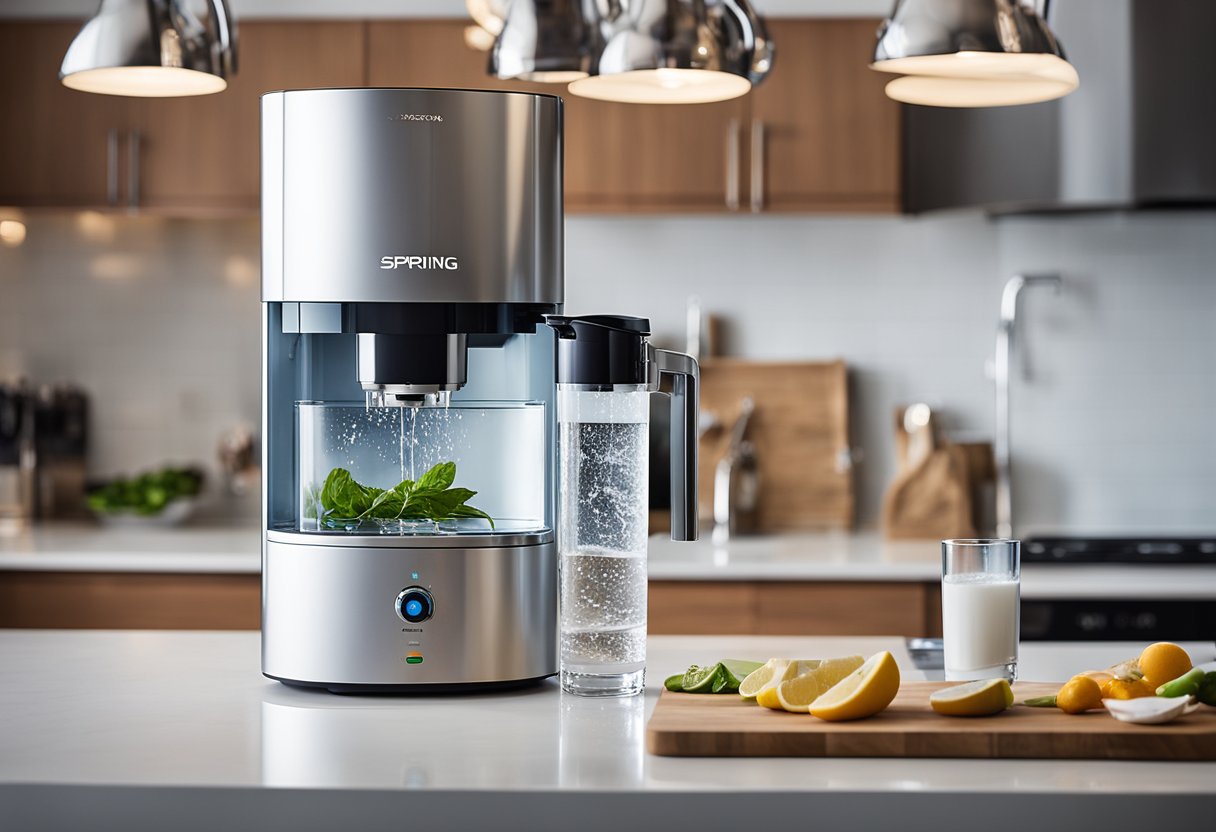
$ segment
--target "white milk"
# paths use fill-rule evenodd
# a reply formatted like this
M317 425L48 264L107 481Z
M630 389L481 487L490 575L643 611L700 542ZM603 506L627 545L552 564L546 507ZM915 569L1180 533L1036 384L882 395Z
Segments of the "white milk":
M1019 639L1019 581L1004 576L980 575L947 575L942 586L944 662L947 679L973 679L1009 676L1009 670L1016 668Z

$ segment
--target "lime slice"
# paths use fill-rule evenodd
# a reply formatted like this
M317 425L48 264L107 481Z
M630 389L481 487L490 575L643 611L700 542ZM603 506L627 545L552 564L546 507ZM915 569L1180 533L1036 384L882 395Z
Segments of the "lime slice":
M664 687L668 690L675 692L681 692L684 690L682 682L684 674L677 674L667 678L664 682Z
M936 691L930 697L930 705L935 712L946 715L957 716L987 716L997 714L1012 706L1014 699L1010 684L1004 679L989 679L965 683Z
M707 667L701 667L697 665L691 665L682 677L683 692L691 693L711 693L715 682L719 680L719 673L720 663Z
M737 691L740 687L743 680L753 672L763 666L762 662L734 659L726 659L721 662L727 682L725 689L731 692Z

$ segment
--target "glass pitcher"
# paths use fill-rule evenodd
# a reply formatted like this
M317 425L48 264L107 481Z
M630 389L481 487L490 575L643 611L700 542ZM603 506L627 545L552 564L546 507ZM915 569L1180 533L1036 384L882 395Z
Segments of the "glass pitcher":
M697 535L696 481L698 366L690 356L656 349L645 340L651 331L647 319L618 316L546 317L559 334L557 404L560 496L557 540L561 574L560 633L561 685L569 693L594 696L628 696L644 690L646 632L649 451L649 395L658 390L662 374L672 376L672 539L695 540Z

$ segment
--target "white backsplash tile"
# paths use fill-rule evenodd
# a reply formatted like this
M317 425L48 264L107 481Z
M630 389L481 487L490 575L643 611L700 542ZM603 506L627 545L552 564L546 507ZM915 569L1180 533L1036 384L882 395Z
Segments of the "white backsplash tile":
M660 343L681 348L686 298L697 293L708 311L725 319L723 344L730 353L756 359L846 359L852 371L854 442L865 453L857 468L859 520L873 526L894 465L890 417L896 404L922 400L940 409L945 428L971 436L992 436L992 387L984 366L991 359L1001 287L1017 271L1061 271L1066 283L1061 294L1025 293L1019 326L1032 377L1016 377L1013 392L1016 515L1019 531L1212 531L1216 526L1216 216L1213 212L1070 215L989 220L972 214L913 218L703 217L571 217L567 223L567 311L618 312L650 316ZM76 381L93 394L92 472L101 477L179 460L212 464L219 435L236 424L260 423L260 327L256 220L196 221L109 217L86 213L27 217L29 233L22 247L0 249L0 376L23 372L42 381Z

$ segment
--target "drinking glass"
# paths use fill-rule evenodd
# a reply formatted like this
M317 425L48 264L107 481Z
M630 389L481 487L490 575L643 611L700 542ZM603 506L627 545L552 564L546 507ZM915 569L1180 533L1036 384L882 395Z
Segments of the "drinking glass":
M1017 671L1020 619L1020 541L1007 539L959 539L942 541L942 600L944 667L946 679L959 681L995 678L1015 679Z

